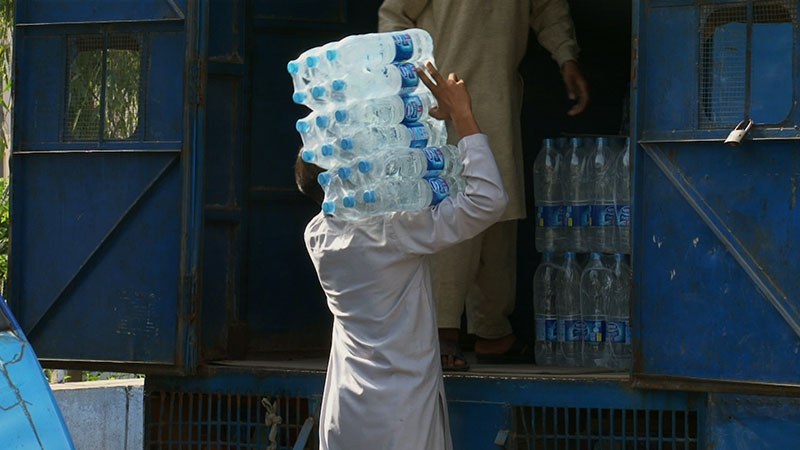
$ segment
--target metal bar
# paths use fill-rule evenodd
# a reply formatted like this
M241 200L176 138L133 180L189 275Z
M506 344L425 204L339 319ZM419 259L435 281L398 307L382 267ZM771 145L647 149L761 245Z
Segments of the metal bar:
M121 226L125 221L143 202L148 195L158 183L178 161L177 157L168 161L164 166L147 185L142 192L114 223L106 234L84 260L73 275L59 291L55 298L50 301L45 309L38 317L31 321L29 327L25 332L29 338L35 331L37 327L45 317L49 316L55 305L60 302L68 291L73 287L77 280L87 268L89 264L101 250L110 242L112 237L120 230Z
M767 277L757 262L731 231L730 227L724 222L686 179L680 171L656 145L643 144L643 148L660 169L704 222L736 260L764 296L773 306L798 337L800 337L800 318L797 311L787 297L775 283Z

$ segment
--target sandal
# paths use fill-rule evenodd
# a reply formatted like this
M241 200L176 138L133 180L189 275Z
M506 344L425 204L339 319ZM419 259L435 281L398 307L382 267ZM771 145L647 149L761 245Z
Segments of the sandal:
M481 364L518 364L533 363L534 361L533 352L531 346L519 339L515 339L514 343L511 346L505 353L489 354L476 353L477 362Z
M457 341L455 341L440 339L439 343L440 347L440 353L442 368L443 372L468 371L470 367L469 363L466 359L461 350Z

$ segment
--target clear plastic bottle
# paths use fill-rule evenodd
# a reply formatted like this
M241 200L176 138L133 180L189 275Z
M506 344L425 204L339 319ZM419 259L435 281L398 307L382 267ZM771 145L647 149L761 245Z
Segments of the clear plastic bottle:
M538 251L549 252L562 251L566 249L565 240L565 206L562 194L561 171L561 154L553 139L544 139L542 147L535 161L533 169L534 192L536 212L535 244Z
M611 269L603 264L600 253L592 252L589 261L581 274L580 295L581 314L584 322L585 331L581 354L582 365L586 367L608 367L608 355L606 349L606 332L609 302L611 291L612 280Z
M419 91L415 94L402 96L394 95L349 103L335 109L334 114L336 126L345 127L355 124L378 125L389 125L421 121L429 117L428 112L432 106L436 105L435 99L431 93L426 91Z
M333 173L327 171L319 174L317 179L324 192L324 198L321 206L323 212L327 215L331 215L340 218L351 220L359 218L362 214L357 207L358 202L355 190L349 189L345 186L341 179Z
M441 121L430 120L430 121L417 122L387 126L353 127L341 133L337 144L342 151L342 159L347 161L370 154L382 149L396 147L424 148L430 146L440 146L445 144L447 136L443 135L441 129L434 124Z
M580 359L581 345L584 333L584 326L580 311L580 284L581 270L576 260L575 252L565 252L562 269L558 271L556 280L557 292L556 300L557 322L557 335L558 363L566 366L575 367L580 366Z
M321 98L341 104L359 100L384 97L394 95L407 95L416 91L421 84L413 63L400 63L392 64L371 71L363 70L356 70L348 72L337 78L333 79Z
M295 92L301 92L306 90L309 86L320 82L324 76L321 72L322 67L326 64L325 56L327 50L336 43L330 43L323 46L313 48L304 52L296 59L290 61L287 65L287 71L292 78Z
M429 33L424 30L415 28L402 31L383 33L375 33L349 36L327 47L325 51L325 60L321 70L330 76L343 73L354 68L362 68L373 69L382 67L392 63L398 63L406 61L425 61L433 59L433 41Z
M616 214L617 218L616 223L616 242L615 247L618 252L626 254L631 254L631 147L629 138L626 138L624 146L616 161Z
M620 253L615 253L613 262L611 267L612 281L608 312L607 333L607 347L609 366L616 369L625 370L631 368L631 354L630 301L631 277L631 270L625 260L625 256Z
M335 138L335 133L332 125L334 121L331 118L331 114L323 110L318 111L314 111L305 117L296 121L295 126L296 131L300 134L304 147L311 148L318 146L325 142L329 141Z
M598 137L592 151L589 155L587 163L587 175L589 179L591 196L591 218L590 225L586 230L586 240L589 251L608 253L613 253L615 246L616 225L615 192L616 186L614 150L610 145L608 137Z
M564 199L566 204L565 215L567 246L569 250L579 253L583 253L587 251L585 231L589 226L591 217L591 208L589 198L589 185L586 171L587 151L582 138L571 138L566 152L562 161L564 173L562 178Z
M552 252L543 252L542 261L536 270L533 279L533 288L535 323L535 360L537 365L553 366L557 364L557 313L556 308L557 294L556 280L559 268L555 263Z
M406 148L387 149L377 154L362 158L356 162L355 167L365 181L375 181L383 177L429 178L434 177L460 176L463 168L463 158L457 147L452 145L445 145L437 147L427 147L422 149Z
M398 211L417 211L430 206L435 206L449 196L458 194L463 188L463 181L456 177L434 177L432 178L388 178L383 182L375 185L373 189L365 190L362 197L365 204L364 215L372 215Z

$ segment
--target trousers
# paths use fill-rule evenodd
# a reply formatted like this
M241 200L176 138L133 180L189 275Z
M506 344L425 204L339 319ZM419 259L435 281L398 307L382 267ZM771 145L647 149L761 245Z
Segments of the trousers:
M462 313L466 312L468 333L473 334L485 339L495 339L512 334L512 328L508 318L514 309L516 289L516 264L517 220L509 220L496 223L480 234L471 239L455 245L433 255L431 263L433 290L437 308L437 323L439 328L460 328Z

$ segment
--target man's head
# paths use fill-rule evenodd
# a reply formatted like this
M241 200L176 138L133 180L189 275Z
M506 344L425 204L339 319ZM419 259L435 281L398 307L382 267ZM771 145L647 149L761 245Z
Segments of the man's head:
M317 180L318 175L325 170L315 165L305 162L302 158L300 153L298 153L295 164L295 178L296 184L299 190L318 204L322 204L324 197L324 192Z

